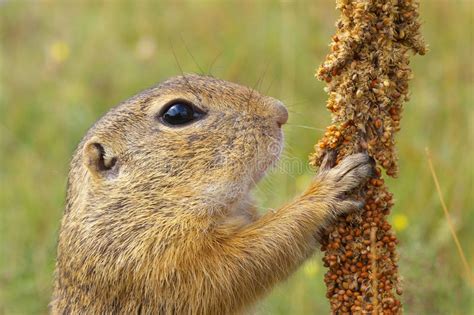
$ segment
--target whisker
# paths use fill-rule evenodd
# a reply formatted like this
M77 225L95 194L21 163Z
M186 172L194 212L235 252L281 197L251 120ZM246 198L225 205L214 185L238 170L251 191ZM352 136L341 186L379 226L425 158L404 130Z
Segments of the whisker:
M203 70L199 64L196 60L194 56L191 52L186 44L186 43L182 35L182 33L180 33L180 38L183 43L184 46L187 52L191 57L193 61L200 71L200 74L203 75L204 75L204 71Z
M265 95L268 95L268 93L271 88L272 87L275 80L275 78L271 78L273 79L270 81L270 83L265 92Z
M283 174L292 178L295 179L296 177L288 171L287 171L283 165L283 163L278 163L272 168L272 172L276 174Z
M257 83L256 87L254 85L254 89L256 88L258 90L260 89L261 84L263 81L268 71L269 65L269 63L267 63L262 74L258 80Z
M184 73L180 63L177 57L176 52L174 48L174 46L171 40L171 39L169 40L173 55L175 59L177 65L180 71L183 78L191 91L196 98L201 102L202 102L202 100L198 93L190 83L188 79Z
M286 140L284 144L282 154L295 152L295 149L292 144L291 144Z
M306 104L311 103L314 101L312 100L306 100L308 99L295 101L293 100L288 100L282 99L286 106L290 107L294 107L298 105Z
M300 128L314 130L324 132L327 130L320 128L319 128L303 125L288 123L287 123L283 126L289 126L298 127Z
M268 64L267 64L262 74L255 83L251 89L249 96L246 103L247 103L247 107L250 108L250 103L252 99L254 93L259 87L265 76L268 68Z
M224 50L222 50L222 52L221 50L213 60L209 66L208 69L208 75L213 76L212 71L212 69L214 65L222 54L223 54Z

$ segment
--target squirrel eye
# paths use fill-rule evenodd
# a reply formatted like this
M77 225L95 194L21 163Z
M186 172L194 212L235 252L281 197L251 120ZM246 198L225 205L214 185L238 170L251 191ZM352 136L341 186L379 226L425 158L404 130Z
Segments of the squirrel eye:
M160 116L161 116L162 121L168 124L173 125L183 125L193 121L201 117L203 113L193 105L187 102L183 101L176 101L165 107L165 109Z

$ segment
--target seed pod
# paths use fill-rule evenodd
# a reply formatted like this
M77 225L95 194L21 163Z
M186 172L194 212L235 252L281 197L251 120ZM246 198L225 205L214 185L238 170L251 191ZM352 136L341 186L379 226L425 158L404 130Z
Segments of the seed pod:
M324 155L330 150L337 151L336 164L346 156L365 150L377 161L376 177L369 181L358 193L366 202L363 210L342 217L322 235L322 249L325 255L323 261L328 270L325 281L332 312L340 314L349 313L398 314L403 310L398 296L403 292L399 281L396 247L398 241L386 218L393 204L392 194L388 192L383 179L382 168L388 176L396 177L398 169L394 135L400 128L400 118L403 104L408 98L408 80L413 76L409 67L410 50L421 55L425 54L426 49L419 33L418 10L418 0L360 0L356 1L336 0L336 6L341 12L341 17L337 23L337 32L333 37L332 50L317 72L318 78L329 83L326 90L330 95L327 107L331 112L333 124L328 127L323 137L315 146L315 153L309 158L312 166L319 166Z

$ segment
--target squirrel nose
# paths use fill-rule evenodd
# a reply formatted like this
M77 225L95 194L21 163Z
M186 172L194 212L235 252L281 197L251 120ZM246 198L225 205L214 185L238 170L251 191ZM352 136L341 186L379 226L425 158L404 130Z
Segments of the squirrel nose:
M286 108L282 102L278 100L275 100L273 104L273 105L275 109L275 114L278 127L280 127L287 122L288 118L288 112Z

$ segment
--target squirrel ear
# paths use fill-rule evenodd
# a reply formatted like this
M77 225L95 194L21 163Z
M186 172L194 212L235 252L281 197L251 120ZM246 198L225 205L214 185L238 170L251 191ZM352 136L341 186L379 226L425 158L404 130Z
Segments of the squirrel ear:
M112 154L110 148L106 147L103 143L96 141L98 139L94 139L89 141L84 145L83 152L83 159L84 163L93 177L98 178L103 178L115 172L117 168L117 157Z

